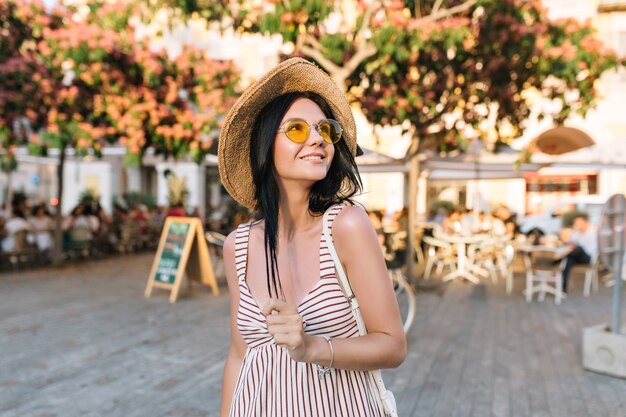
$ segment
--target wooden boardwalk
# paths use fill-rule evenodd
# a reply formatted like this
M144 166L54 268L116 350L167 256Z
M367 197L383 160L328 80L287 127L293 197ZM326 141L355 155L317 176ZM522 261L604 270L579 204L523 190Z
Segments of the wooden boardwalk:
M202 287L170 306L163 291L157 290L150 300L142 296L153 256L144 254L86 263L57 270L41 270L0 275L0 417L198 417L218 415L221 373L228 343L228 298L225 291L217 299ZM561 306L555 306L550 298L544 302L527 304L520 295L522 279L517 279L514 296L505 296L502 283L474 285L455 281L418 294L418 319L409 337L409 356L401 368L385 372L386 380L398 399L400 416L449 417L626 417L626 381L584 371L581 367L581 329L610 319L610 292L606 288L586 299L581 296L581 280L573 280L570 296Z

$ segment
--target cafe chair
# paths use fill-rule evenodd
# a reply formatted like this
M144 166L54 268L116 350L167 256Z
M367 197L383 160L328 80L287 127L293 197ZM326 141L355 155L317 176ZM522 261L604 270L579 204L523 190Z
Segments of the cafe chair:
M427 258L423 278L428 281L433 268L436 264L436 274L441 274L444 267L449 266L452 270L456 270L456 260L453 246L448 243L432 237L426 236L422 237L422 239L427 246Z
M208 250L214 270L216 278L221 279L225 279L225 274L223 262L223 247L226 236L220 233L213 231L208 231L204 233L208 244Z
M513 278L514 276L512 267L512 263L514 259L515 255L515 248L513 244L508 241L500 252L498 256L498 264L501 274L505 277L506 287L506 291L507 295L511 294L513 287Z
M588 298L592 290L595 293L597 293L599 285L599 272L600 262L597 256L592 258L589 264L585 265L586 264L575 265L572 269L572 275L577 272L584 271L584 278L583 295Z
M608 272L602 274L602 280L605 286L609 288L615 286L614 273L607 271ZM625 253L624 260L624 261L622 265L622 280L625 284L626 287L626 255ZM598 275L600 275L600 269L598 266Z
M498 278L497 273L498 273L497 262L498 240L495 238L490 238L468 246L468 261L481 269L474 271L484 277L491 276L492 282L495 284Z
M534 293L539 293L538 300L543 301L547 293L554 295L555 300L555 304L560 305L561 301L565 296L562 290L563 279L562 276L562 270L565 265L565 258L559 260L558 254L552 251L546 251L539 250L525 252L523 258L526 271L526 287L525 291L526 301L530 303Z

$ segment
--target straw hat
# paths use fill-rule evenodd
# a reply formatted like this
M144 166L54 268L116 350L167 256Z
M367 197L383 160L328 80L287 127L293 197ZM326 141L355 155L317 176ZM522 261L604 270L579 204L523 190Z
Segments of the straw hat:
M270 102L279 96L292 92L313 92L323 97L332 110L335 118L341 125L343 130L342 136L354 156L360 154L356 141L356 127L350 106L344 94L327 74L312 63L302 58L291 58L279 64L251 85L236 102L229 112L222 128L218 145L218 163L221 180L225 188L234 199L247 208L257 209L250 157L250 143L253 126L260 111Z

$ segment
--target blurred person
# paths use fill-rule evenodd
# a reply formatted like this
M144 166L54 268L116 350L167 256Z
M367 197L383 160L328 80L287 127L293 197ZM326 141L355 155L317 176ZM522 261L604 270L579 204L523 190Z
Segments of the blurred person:
M45 252L52 249L53 243L52 231L54 227L54 221L47 211L45 204L39 204L33 208L31 216L28 221L31 226L31 230L34 235L36 245L41 252Z
M133 204L130 209L128 216L132 221L137 222L141 224L143 224L147 222L148 218L147 214L144 208L145 206L141 204Z
M474 230L479 220L474 214L473 210L463 207L459 210L460 212L460 217L461 229L462 233L468 233Z
M442 225L445 232L453 234L460 233L462 229L461 215L461 211L457 208L450 213L443 221Z
M96 206L95 215L98 219L101 225L103 224L103 223L108 225L112 223L113 220L111 216L106 212L102 206L98 203Z
M160 231L165 221L166 215L166 211L164 207L160 206L156 206L151 210L150 223L153 229Z
M99 250L103 251L112 250L112 243L116 240L113 236L115 233L115 225L112 217L107 213L98 201L95 205L94 215L97 219L99 225L98 229L94 234L94 243Z
M435 211L430 210L426 219L426 222L438 224L439 226L443 226L444 221L445 221L448 216L448 214L447 210L443 207L440 207Z
M224 263L231 299L231 340L224 371L221 416L280 416L328 414L318 410L349 410L344 414L363 417L384 416L384 406L377 398L376 385L369 383L367 371L399 366L406 354L406 341L397 303L373 227L365 211L351 202L361 185L355 159L357 153L356 128L348 100L328 75L305 59L293 58L280 64L249 87L230 110L221 131L218 153L221 180L228 192L244 207L259 210L260 220L243 224L225 240ZM349 301L338 281L323 231L323 214L329 217L334 245L358 302L369 334L361 336ZM286 397L295 408L286 406Z
M21 244L25 244L25 241L21 242L16 239L18 234L21 232L28 232L31 228L30 224L26 220L24 214L20 208L15 208L11 217L5 222L4 228L6 231L6 236L2 241L1 247L4 252L11 252L22 249Z
M188 217L194 217L200 219L204 227L205 221L204 223L204 218L201 213L200 208L197 206L196 205L188 215Z
M484 213L486 212L480 211L476 222L478 227L478 231L482 233L490 233L492 228L492 220L489 214Z
M112 220L113 224L118 224L122 223L127 220L128 216L128 211L125 207L118 204L116 204L113 209Z
M249 212L244 208L239 207L232 216L230 223L230 231L236 229L240 225L253 220L253 219Z
M578 265L586 265L590 263L592 259L596 259L598 252L598 245L596 228L590 222L587 213L579 213L574 217L571 231L566 231L561 235L562 239L570 248L570 250L566 257L566 262L563 271L563 291L567 293L568 282L570 273L573 266Z
M495 212L490 215L491 221L491 229L490 231L492 235L497 236L502 236L509 235L513 236L513 232L509 230L503 220L498 217Z
M67 236L71 242L87 242L92 240L99 227L99 221L95 216L91 214L89 207L79 203L72 211L69 216L64 219L62 227Z
M501 203L494 211L495 216L503 222L506 230L506 234L510 234L514 236L519 233L519 226L517 223L517 214L510 211L507 205Z
M392 221L392 227L394 231L406 231L408 228L408 207L404 207L393 214Z
M3 213L1 216L0 214L0 250L1 248L1 244L2 240L6 237L8 233L5 227L6 223L5 217Z
M374 228L377 233L382 233L383 228L382 224L382 220L383 216L381 211L377 210L373 210L368 213L368 215Z

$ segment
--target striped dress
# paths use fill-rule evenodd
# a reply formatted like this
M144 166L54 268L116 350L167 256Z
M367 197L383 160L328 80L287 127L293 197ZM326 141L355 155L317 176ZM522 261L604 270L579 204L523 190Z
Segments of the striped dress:
M286 350L277 346L268 332L265 318L246 284L247 249L250 232L250 223L238 227L235 244L236 265L240 295L240 302L237 315L237 326L247 345L247 349L235 388L229 416L244 417L281 417L384 416L384 412L374 398L366 372L334 369L327 375L319 375L317 365L293 361ZM323 235L320 239L320 280L299 304L298 310L305 323L305 333L313 335L326 336L332 338L358 337L358 328L347 300L335 276L334 265ZM330 223L342 207L331 208Z

